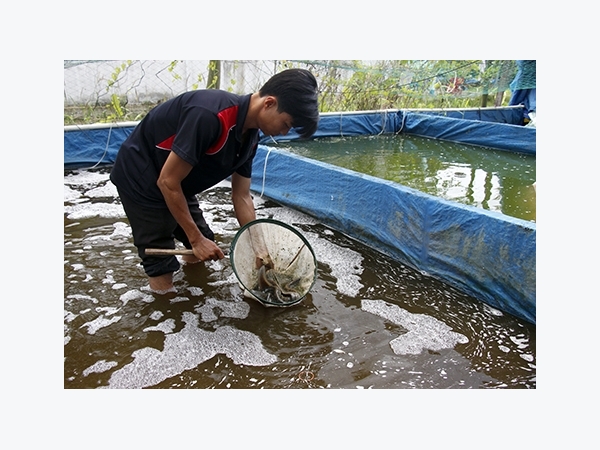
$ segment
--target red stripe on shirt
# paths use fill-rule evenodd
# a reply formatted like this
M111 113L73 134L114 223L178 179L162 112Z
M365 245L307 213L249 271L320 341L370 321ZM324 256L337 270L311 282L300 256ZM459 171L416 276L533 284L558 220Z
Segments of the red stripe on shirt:
M229 133L236 124L237 120L238 106L236 105L225 109L221 111L217 114L221 124L221 134L217 140L206 152L207 155L213 155L217 153L222 149L224 145L227 140Z
M176 135L172 135L172 136L168 138L155 146L158 148L164 150L172 150L172 145Z

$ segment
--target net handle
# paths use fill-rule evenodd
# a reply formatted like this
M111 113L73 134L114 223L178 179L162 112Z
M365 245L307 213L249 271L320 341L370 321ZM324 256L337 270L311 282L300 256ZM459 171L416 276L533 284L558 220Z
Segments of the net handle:
M193 250L189 249L166 249L148 248L144 250L146 255L157 256L180 255L194 255Z

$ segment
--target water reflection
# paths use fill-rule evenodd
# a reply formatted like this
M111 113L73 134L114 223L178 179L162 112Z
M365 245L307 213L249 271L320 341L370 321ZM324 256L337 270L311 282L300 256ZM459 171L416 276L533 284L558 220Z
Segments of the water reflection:
M345 138L326 138L305 142L286 142L277 145L297 154L398 183L435 196L492 211L497 211L510 216L532 221L536 220L535 191L532 186L536 178L535 156L526 155L407 135L392 136L365 136Z

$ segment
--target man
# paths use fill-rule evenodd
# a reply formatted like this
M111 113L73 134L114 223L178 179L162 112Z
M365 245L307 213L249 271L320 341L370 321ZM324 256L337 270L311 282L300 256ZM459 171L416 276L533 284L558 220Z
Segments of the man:
M316 79L309 71L301 69L289 69L275 75L256 93L242 96L218 90L201 90L184 93L156 107L144 118L120 147L110 178L116 186L132 229L134 242L153 291L160 293L173 292L173 273L181 267L175 256L146 256L145 248L175 248L174 237L193 250L193 255L184 255L184 261L190 263L224 258L224 254L214 241L214 235L204 219L195 195L231 176L232 200L237 220L241 227L256 218L250 187L253 159L255 155L260 131L267 135L285 135L293 126L303 138L313 136L319 120Z

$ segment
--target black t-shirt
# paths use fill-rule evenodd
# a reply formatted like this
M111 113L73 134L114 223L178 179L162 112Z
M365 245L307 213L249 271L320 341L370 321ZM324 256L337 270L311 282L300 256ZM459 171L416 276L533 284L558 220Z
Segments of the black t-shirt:
M166 207L165 201L156 183L161 169L171 150L194 167L182 183L183 192L188 198L215 185L235 172L249 179L252 172L252 160L255 155L258 141L258 129L249 129L246 137L242 136L243 125L247 114L251 95L242 96L218 90L199 90L182 94L159 105L149 112L120 147L110 176L111 180L121 191L142 205L150 207Z

